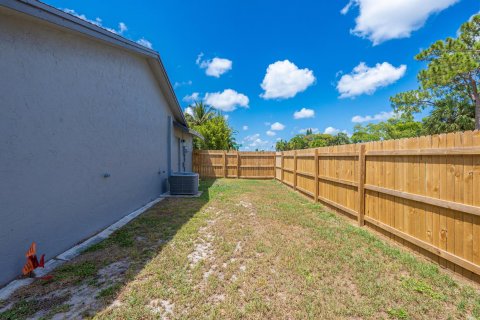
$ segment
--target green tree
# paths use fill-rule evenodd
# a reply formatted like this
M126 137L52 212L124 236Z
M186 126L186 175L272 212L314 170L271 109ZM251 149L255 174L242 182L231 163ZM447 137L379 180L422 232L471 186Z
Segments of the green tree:
M279 151L287 151L289 150L288 146L288 142L282 139L282 140L277 141L276 144L276 150Z
M307 143L306 147L311 148L324 147L332 145L333 141L333 136L329 134L312 134L308 136L306 136Z
M413 115L409 114L403 114L400 116L398 115L391 118L386 121L377 123L371 123L365 126L360 125L356 125L351 140L355 143L384 140L397 139L420 136L423 132L423 127L422 123L414 120Z
M423 120L424 129L427 134L435 134L469 130L473 130L475 126L474 122L475 120L475 109L473 105L465 101L451 102L447 99L438 102L436 106L427 117L426 116Z
M303 134L300 134L295 136L288 142L288 146L289 150L292 150L305 149L308 147L308 143L306 139L304 138L307 137Z
M354 127L354 132L352 135L351 139L353 143L358 143L374 141L378 141L382 139L382 134L381 134L379 126L376 124L369 124L365 126L359 124Z
M224 116L220 113L215 111L210 107L209 107L202 102L195 102L195 104L191 106L191 113L184 114L190 128L194 129L204 137L204 140L194 137L194 149L213 150L227 150L234 149L238 150L239 146L234 138L235 132L229 125Z
M438 41L418 54L414 59L427 62L427 67L418 74L419 89L401 93L391 98L392 105L396 111L410 114L419 112L428 107L432 107L433 111L425 120L426 134L462 130L480 129L480 95L479 91L480 71L480 14L477 14L461 26L458 37Z
M194 148L204 150L222 150L239 149L234 138L234 131L228 124L224 117L220 114L215 114L209 120L200 125L196 125L190 124L192 128L201 134L204 138L204 140L196 138L194 140Z
M346 133L341 132L334 136L330 145L343 145L352 143L350 138Z
M192 112L191 113L186 113L185 115L186 119L190 126L200 126L202 125L211 119L216 115L212 108L207 106L202 102L195 102L194 105L188 107L190 108Z

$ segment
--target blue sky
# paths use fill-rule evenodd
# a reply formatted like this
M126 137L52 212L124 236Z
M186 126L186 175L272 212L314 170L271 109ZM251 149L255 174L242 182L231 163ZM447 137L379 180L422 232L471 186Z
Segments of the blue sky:
M423 65L413 59L414 55L436 40L455 35L460 25L480 10L479 0L378 0L294 1L247 0L237 1L135 1L49 0L47 3L92 21L131 39L153 47L161 56L182 107L187 108L191 96L205 101L222 110L237 132L236 139L246 149L271 149L278 138L289 139L302 129L313 128L321 132L353 131L354 124L385 119L391 111L389 97L399 92L416 88L416 75ZM297 116L295 120L294 113L303 109Z

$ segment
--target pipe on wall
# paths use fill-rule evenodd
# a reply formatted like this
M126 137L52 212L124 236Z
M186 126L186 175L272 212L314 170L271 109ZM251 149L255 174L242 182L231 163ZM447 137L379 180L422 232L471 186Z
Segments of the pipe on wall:
M168 123L167 128L168 132L167 135L168 139L167 144L167 161L168 173L168 177L170 177L172 172L172 146L172 134L173 126L172 117L170 116L168 116Z

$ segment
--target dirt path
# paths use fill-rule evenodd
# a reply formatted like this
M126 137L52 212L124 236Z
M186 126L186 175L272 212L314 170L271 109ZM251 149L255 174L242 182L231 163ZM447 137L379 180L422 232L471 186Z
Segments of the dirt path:
M433 265L381 240L366 230L355 227L345 218L322 211L321 205L313 204L274 181L219 180L204 183L204 195L198 199L172 199L163 202L118 232L110 239L98 245L54 273L54 280L45 284L39 281L17 293L12 300L4 302L0 319L44 318L155 319L307 319L455 319L478 318L480 314L480 296L477 288L453 279Z

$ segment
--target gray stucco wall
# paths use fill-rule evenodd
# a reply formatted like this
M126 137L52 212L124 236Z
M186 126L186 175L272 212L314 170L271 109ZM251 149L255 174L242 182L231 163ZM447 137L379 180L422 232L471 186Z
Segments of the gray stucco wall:
M24 254L32 241L37 242L38 253L46 253L47 260L159 196L166 189L167 167L167 118L171 113L145 58L74 33L62 30L45 23L8 13L0 7L0 222L0 286L19 274L25 261Z

